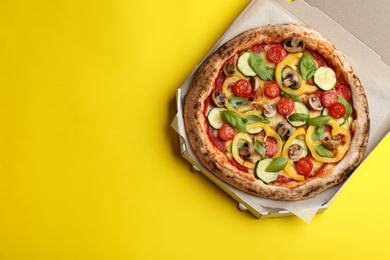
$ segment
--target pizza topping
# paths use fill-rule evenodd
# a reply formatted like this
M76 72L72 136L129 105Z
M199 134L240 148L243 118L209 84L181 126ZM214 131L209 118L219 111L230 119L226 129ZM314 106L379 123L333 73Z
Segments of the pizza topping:
M323 140L323 144L326 148L331 150L335 149L341 144L341 140L336 138L332 136L333 137L327 137Z
M295 102L290 98L283 98L279 100L276 106L278 112L283 115L288 115L292 113L294 109L295 105Z
M336 102L328 108L328 112L330 116L336 119L340 119L341 118L345 115L346 111L346 109L344 105L342 103Z
M285 74L285 75L283 78L283 84L287 87L291 88L295 90L300 88L302 80L301 77L299 73L291 69Z
M214 107L215 108L211 109L207 116L209 124L215 129L219 129L226 123L224 120L222 113L223 111L227 111L227 109L226 108Z
M296 165L296 169L298 173L298 174L302 175L307 176L309 175L313 168L313 163L306 157L300 158Z
M275 81L267 81L264 86L264 93L267 97L272 99L278 97L280 95L280 91L278 83Z
M265 151L265 155L269 157L273 157L275 155L279 152L279 147L276 141L272 138L267 138L265 142L264 141Z
M256 92L259 88L261 83L259 78L256 76L257 77L252 77L250 78L250 82L252 86L253 92Z
M273 161L273 160L269 158L265 158L261 160L256 164L255 172L256 176L262 181L267 184L273 182L277 180L279 173L279 171L273 172L267 172L266 169Z
M214 103L217 107L224 107L226 99L227 99L227 97L225 93L221 93L217 91L213 93L212 98L212 99Z
M321 98L317 96L316 96L313 95L308 98L308 102L307 104L309 108L309 109L319 111L321 111L324 107L321 101Z
M310 118L310 113L308 108L303 103L299 102L295 102L294 106L293 113L287 116L286 117L287 120L292 126L297 127L304 126L309 118Z
M256 72L251 68L248 62L249 59L251 55L251 52L244 52L238 59L237 63L237 67L240 72L245 76L249 77L253 77L256 76ZM260 54L259 56L261 56Z
M329 107L335 103L337 102L338 98L337 94L335 92L331 91L324 91L322 95L322 103L325 107Z
M218 135L221 139L225 141L234 139L235 131L234 127L233 127L228 124L224 124L218 131Z
M227 77L231 77L235 75L236 71L236 67L234 63L226 62L224 66L223 67L223 71Z
M233 87L234 94L240 97L248 97L252 92L252 86L249 81L244 79L237 80Z
M302 77L307 81L309 79L315 74L317 67L317 65L315 61L309 51L305 51L300 59L298 67Z
M287 54L286 49L279 45L278 45L271 47L269 51L268 52L268 58L271 62L278 63L282 61L283 61Z
M282 138L286 136L288 137L289 136L294 132L294 128L288 123L285 121L283 121L279 123L277 127L277 132Z
M336 74L331 68L327 67L320 67L315 71L314 76L314 83L321 89L326 91L334 88L337 82Z
M299 37L295 36L290 39L285 40L284 43L284 48L289 52L295 53L300 52L305 48L305 44L303 40Z
M241 155L247 159L251 159L253 157L254 153L254 147L252 143L250 142L245 142L241 148L239 148L239 154Z
M276 112L275 106L273 103L272 105L268 102L266 102L263 106L264 110L263 111L263 115L268 118L271 118L275 116L277 111Z
M289 157L290 159L295 160L299 158L300 158L304 151L304 147L299 144L292 144L289 148L289 153L288 151Z

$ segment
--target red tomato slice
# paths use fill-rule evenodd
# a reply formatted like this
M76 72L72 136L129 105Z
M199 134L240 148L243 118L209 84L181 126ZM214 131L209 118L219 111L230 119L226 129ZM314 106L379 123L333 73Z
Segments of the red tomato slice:
M295 107L295 103L291 98L287 98L285 97L281 99L280 99L276 105L277 110L280 114L285 115L290 115L293 111Z
M329 107L338 101L338 97L336 93L332 91L327 91L322 94L322 102L325 107Z
M247 80L243 79L239 79L241 80L236 81L233 87L234 94L240 97L248 97L252 92L252 87L251 83Z
M305 176L308 176L311 172L313 168L313 163L307 157L303 157L299 159L295 166L298 174Z
M342 118L345 114L346 113L346 109L344 105L342 103L336 102L328 108L329 114L332 117L336 119Z
M279 96L280 94L280 89L278 83L275 81L267 81L265 84L264 88L264 92L267 97L270 98L275 98Z
M225 141L233 139L235 135L235 131L234 127L233 127L228 124L224 124L218 131L218 135L221 139Z
M275 63L279 63L282 61L283 61L287 54L287 52L284 48L283 46L278 45L276 46L271 47L269 51L268 52L268 56L269 60Z
M271 157L275 155L279 150L279 148L276 141L273 137L268 137L264 143L265 151L265 155L269 157Z

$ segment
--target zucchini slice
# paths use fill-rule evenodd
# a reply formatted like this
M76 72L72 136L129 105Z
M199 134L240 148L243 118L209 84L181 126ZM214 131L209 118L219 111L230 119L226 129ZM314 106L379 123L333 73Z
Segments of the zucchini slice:
M209 124L215 129L220 129L226 122L224 121L222 112L228 110L225 108L219 107L215 107L211 109L207 117Z
M337 82L336 74L331 68L327 67L319 67L316 71L313 77L314 83L321 89L325 91L327 91L333 89Z
M249 65L248 60L250 56L250 52L244 52L238 59L237 66L238 70L245 76L248 77L252 77L256 76L256 74Z
M270 158L265 158L261 160L256 164L255 171L256 176L265 183L267 184L269 183L277 180L279 173L280 172L266 172L265 170L273 160Z
M308 155L308 148L306 142L301 139L297 138L296 138L292 141L291 145L297 144L303 147L303 153L296 159L292 161L297 162L300 158L305 157Z
M340 126L344 124L346 120L344 117L338 119L334 118L334 119ZM328 108L325 107L323 110L322 115L329 115Z
M299 127L305 125L307 120L303 121L293 121L289 119L291 115L295 113L306 114L309 116L310 116L310 114L309 110L306 105L300 102L295 102L295 107L293 111L293 113L288 116L286 116L287 121L293 126L295 127Z

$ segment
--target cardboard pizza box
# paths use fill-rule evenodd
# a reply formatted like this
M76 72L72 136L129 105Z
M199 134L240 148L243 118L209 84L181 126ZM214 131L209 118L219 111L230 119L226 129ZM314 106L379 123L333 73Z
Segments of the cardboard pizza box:
M390 2L383 0L371 2L369 7L363 2L348 0L341 1L333 0L297 0L293 1L283 0L252 0L235 20L189 77L177 91L177 106L178 112L171 125L179 133L181 154L188 161L192 164L192 171L201 172L238 202L238 209L243 210L248 210L258 218L266 218L283 217L295 215L309 223L315 214L324 212L336 197L348 180L321 193L309 199L296 202L273 201L256 197L245 193L225 183L204 168L196 156L190 145L186 142L187 138L183 121L182 110L185 95L188 90L197 69L207 57L223 44L245 30L269 24L296 22L307 25L318 31L332 42L344 55L357 74L365 89L370 109L371 129L370 137L365 157L376 147L389 131L390 127L390 104L390 78L390 54L387 50L387 44L390 40L390 34L386 33L390 24L390 18L384 13L390 6ZM381 14L381 19L376 18Z

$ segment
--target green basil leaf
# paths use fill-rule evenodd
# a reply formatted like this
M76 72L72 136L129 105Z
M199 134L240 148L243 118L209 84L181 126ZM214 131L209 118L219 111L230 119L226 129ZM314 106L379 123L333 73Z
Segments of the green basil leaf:
M319 126L325 125L332 117L325 115L321 115L313 118L309 118L306 122L306 124L316 126L318 127Z
M310 117L310 115L309 114L299 113L294 113L287 117L291 121L305 121L309 119Z
M280 156L276 158L268 165L268 167L264 170L267 172L278 172L282 170L287 164L289 160L290 159L288 159L284 157Z
M312 56L309 52L310 51L305 51L305 52L302 56L299 63L299 68L301 75L306 81L313 76L316 70L316 64Z
M353 111L352 107L349 102L348 102L343 98L339 96L338 98L338 102L344 105L346 109L346 112L344 116L342 117L346 120L348 120L349 116L351 115Z
M263 143L264 142L260 142L262 141L256 139L256 137L254 137L253 141L252 141L254 145L254 149L260 154L263 156L265 155L265 147Z
M235 128L240 131L244 133L246 133L247 132L246 127L240 115L236 112L228 110L224 111L222 111L223 118L227 123Z
M228 99L229 104L235 109L237 109L244 105L248 104L248 100L246 98L242 97L233 96Z
M281 95L283 97L291 98L294 102L298 102L300 100L300 96L296 94L292 93L289 94L285 92L282 92Z
M247 124L261 122L265 124L269 124L271 122L267 119L265 119L255 115L251 115L244 117L243 120L245 124Z
M333 152L322 145L319 145L315 147L316 151L318 154L319 155L323 157L334 157L334 156Z
M316 128L312 136L313 141L317 141L322 137L325 132L326 128L325 125L321 125L323 126L316 127Z
M248 63L251 68L259 77L265 81L273 80L274 78L274 69L266 66L266 64L262 56L258 53L250 52L250 57L249 55Z

